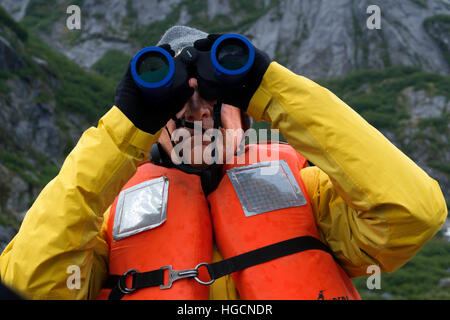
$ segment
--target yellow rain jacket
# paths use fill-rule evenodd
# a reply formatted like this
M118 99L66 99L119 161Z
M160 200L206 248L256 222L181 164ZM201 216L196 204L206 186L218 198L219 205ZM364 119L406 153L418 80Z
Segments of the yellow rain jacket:
M316 166L301 170L301 174L310 196L315 217L322 241L328 245L351 277L366 275L368 265L376 264L385 272L393 272L411 259L440 228L447 215L446 204L438 184L380 133L331 92L304 77L297 75L273 61L250 103L248 113L257 120L264 120L278 128L289 143ZM128 180L133 176L139 163L147 159L151 145L157 141L159 134L151 135L137 129L118 108L114 107L100 119L98 126L88 129L65 161L59 173L43 190L26 215L18 233L0 256L0 273L2 281L27 297L33 299L95 299L108 273L108 248L105 239L105 212ZM231 299L237 297L231 277L225 277L212 284L210 299ZM67 284L74 271L71 266L79 266L81 280L78 288ZM214 252L214 259L220 259L219 252Z

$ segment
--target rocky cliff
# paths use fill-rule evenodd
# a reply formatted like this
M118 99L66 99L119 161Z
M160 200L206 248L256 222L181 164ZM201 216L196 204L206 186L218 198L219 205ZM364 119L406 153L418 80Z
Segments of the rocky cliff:
M247 35L256 46L266 51L275 59L296 72L321 82L335 92L378 128L441 184L447 199L450 193L449 142L449 92L450 56L449 52L450 2L446 0L360 0L256 0L132 0L0 0L1 4L13 19L0 20L0 221L2 226L0 240L4 245L17 228L23 215L45 183L55 175L65 156L75 144L83 130L93 123L112 103L115 86L131 56L140 48L155 44L168 27L175 24L191 25L209 32L238 32ZM67 30L67 6L75 3L81 7L81 30ZM381 29L369 30L366 25L368 5L377 4L381 10ZM377 72L360 72L371 68ZM29 36L21 37L21 29Z
M143 46L153 45L168 26L175 24L188 24L211 32L232 31L243 33L253 39L255 45L266 51L272 56L292 69L314 79L344 75L358 69L374 68L378 69L393 66L419 66L427 71L448 74L450 69L442 44L448 48L448 31L436 22L427 26L423 23L436 16L450 14L450 2L446 0L385 0L381 1L331 0L312 1L308 0L262 0L256 1L234 0L135 0L131 1L119 0L106 1L92 0L77 1L49 0L20 1L2 0L0 2L17 20L38 31L48 44L84 67L91 67L110 50L119 50L131 55ZM68 31L65 27L66 18L65 9L72 3L81 4L82 26L81 31ZM369 5L379 5L381 12L381 30L369 30L365 24L370 15L366 11Z
M8 242L15 233L24 215L44 185L56 175L67 153L73 148L83 131L90 125L95 124L96 119L112 104L114 93L113 82L98 75L87 72L62 55L55 52L42 41L6 15L0 6L0 226L0 249Z

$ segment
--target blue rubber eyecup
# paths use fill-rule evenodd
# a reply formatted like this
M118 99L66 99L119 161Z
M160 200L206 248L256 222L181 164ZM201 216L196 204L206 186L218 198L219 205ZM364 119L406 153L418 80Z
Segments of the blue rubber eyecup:
M238 34L225 34L218 38L214 43L211 50L211 61L214 68L216 72L219 76L223 75L228 78L239 77L245 76L252 66L254 62L255 56L255 51L253 46L249 40L243 36ZM217 58L217 54L221 44L225 41L230 39L237 40L237 42L246 47L248 51L248 59L244 66L238 69L229 69L222 66L219 62Z
M158 95L157 89L170 85L171 81L173 78L175 71L175 66L174 61L171 55L165 50L159 47L149 47L143 49L136 54L132 60L131 65L131 70L132 76L136 84L145 92L152 95ZM157 82L153 82L145 81L138 72L137 68L142 61L141 60L151 53L155 53L156 55L161 54L166 61L168 66L168 71L164 78Z

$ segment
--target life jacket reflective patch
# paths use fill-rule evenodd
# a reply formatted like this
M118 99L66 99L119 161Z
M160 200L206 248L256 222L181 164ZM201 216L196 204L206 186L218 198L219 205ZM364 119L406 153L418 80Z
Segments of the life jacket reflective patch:
M141 232L158 227L166 221L167 213L167 200L169 185L169 180L165 177L161 177L146 181L122 191L119 195L114 219L113 236L113 240L116 241Z
M279 209L305 205L307 202L291 170L284 159L279 161L262 162L242 167L238 167L227 170L227 174L239 199L241 205L244 212L247 217Z

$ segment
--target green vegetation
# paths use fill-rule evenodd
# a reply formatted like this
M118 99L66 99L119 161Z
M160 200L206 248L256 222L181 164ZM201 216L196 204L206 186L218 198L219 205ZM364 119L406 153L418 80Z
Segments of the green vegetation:
M132 0L127 0L126 5L127 14L126 15L122 21L122 23L124 27L128 27L132 26L132 25L137 18L137 12L133 9Z
M83 31L81 30L73 29L75 30L70 30L64 29L64 32L60 38L62 42L66 42L69 46L75 46L81 37Z
M225 15L218 15L211 19L205 12L204 8L205 4L203 0L184 0L181 5L186 5L188 12L192 17L190 24L194 27L201 29L209 33L221 33L235 31L243 32L249 28L254 22L266 13L280 2L280 0L272 0L267 4L263 1L231 0L230 3L233 14L233 18Z
M353 278L353 282L363 299L384 299L388 298L395 299L450 299L450 289L439 286L440 279L446 278L450 278L449 266L450 268L450 244L437 235L435 238L427 243L418 254L402 267L391 274L381 274L381 290L368 290L366 285L367 277Z
M428 8L427 3L423 0L410 0L414 3L423 8Z
M256 131L257 135L257 141L245 141L247 142L256 143L254 142L259 142L270 141L273 139L277 140L281 142L286 142L286 141L280 131L278 135L277 135L272 132L264 136L259 136L259 131L260 129L269 130L271 129L271 125L269 123L262 121L253 121L252 126L252 128L258 130Z
M32 30L36 30L38 29L47 33L50 33L51 29L51 24L61 18L61 13L65 13L65 9L63 4L59 4L59 6L55 0L33 0L28 4L23 22L24 26Z
M259 18L276 5L281 0L271 0L266 7L263 1L230 0L233 13L233 17L226 15L218 15L211 19L205 12L205 0L183 0L180 4L175 7L164 19L145 26L137 26L130 34L130 39L136 42L143 47L156 44L160 39L162 35L167 29L175 24L179 19L182 9L186 8L188 14L192 17L189 25L209 33L221 33L233 31L243 32ZM127 4L127 10L131 11L131 6ZM129 26L131 22L127 20L125 25Z
M52 0L33 0L27 5L26 14L23 19L22 22L24 26L33 31L38 31L44 34L51 34L53 25L60 20L62 23L67 16L66 12L68 5L75 5L82 6L84 0L64 1L64 2ZM73 47L81 36L83 30L68 30L63 22L61 26L64 26L63 32L61 36L61 41L66 42Z
M428 164L429 166L444 173L450 177L450 164L438 161L432 161L428 162Z
M7 168L17 173L21 178L32 186L42 187L46 185L51 179L55 177L59 170L57 166L51 164L50 160L46 157L39 153L38 157L37 166L35 166L28 161L29 156L22 154L17 154L6 151L0 150L0 162Z
M30 78L37 79L44 83L49 83L53 77L62 83L50 93L44 93L38 99L44 98L48 100L54 97L57 102L57 113L74 112L84 117L91 122L95 122L113 103L116 81L112 79L90 72L84 70L71 60L52 49L33 33L27 33L25 28L17 23L11 23L12 18L8 15L4 11L0 10L0 17L3 17L2 12L6 14L5 18L0 18L0 26L4 26L11 27L15 30L25 30L23 34L19 31L19 38L26 34L27 41L22 45L15 45L15 48L25 62L25 67L21 70L14 74L4 73L0 74L0 79L6 79L11 77ZM34 14L26 17L24 24L28 19L28 24L31 24L32 18L42 22L41 15L48 18L52 10L47 12L51 5L51 1L32 1L27 10L31 10ZM44 60L48 65L44 68L33 61L32 57L36 57ZM8 93L9 89L3 82L0 86L0 94ZM10 38L11 43L17 43L17 39ZM30 28L38 28L36 24ZM113 61L117 63L117 59ZM116 70L120 67L116 66ZM113 57L118 57L113 54Z
M3 35L14 47L24 62L24 67L15 73L0 72L0 95L5 96L10 90L5 80L19 78L27 82L31 79L38 82L41 88L39 95L35 98L34 102L46 102L54 100L56 104L56 114L61 131L66 130L64 118L66 114L77 114L93 125L110 108L114 100L116 81L98 74L86 71L65 56L53 50L31 31L29 34L23 26L13 21L7 13L0 7L0 27L6 27L14 32ZM49 159L31 147L27 147L26 153L19 153L7 135L9 134L0 128L0 142L2 146L0 153L0 162L6 167L17 174L31 186L42 187L58 173L58 167ZM33 6L48 4L47 2L33 1ZM35 62L33 58L41 59L46 62L42 65ZM68 140L64 136L61 140ZM44 14L44 8L40 12Z
M129 34L130 40L135 41L143 47L146 47L156 45L159 40L166 30L177 22L180 14L181 6L177 6L171 13L167 15L165 19L161 20L145 26L141 26L137 27Z
M15 33L20 40L25 41L26 41L28 37L28 33L26 29L21 25L14 20L6 11L1 5L0 7L0 25L7 27Z
M92 69L98 72L102 75L108 78L112 79L118 83L123 76L125 72L126 67L131 59L131 57L121 51L117 50L111 50L106 52L103 57L96 62L92 67Z
M35 56L48 62L47 70L61 82L61 87L54 90L54 95L56 100L58 112L73 112L83 116L92 123L98 120L105 111L110 108L113 102L116 83L114 80L83 70L77 64L61 54L56 52L50 48L41 40L34 35L30 37L28 46L25 48L27 56ZM42 69L29 64L26 72L30 76L38 76L44 79L49 77Z
M433 118L429 118L421 119L418 124L419 128L424 129L428 127L433 127L436 131L438 133L445 134L448 130L448 125L450 122L450 113L447 113L446 116Z
M335 79L319 81L320 84L328 88L358 112L370 123L379 129L394 129L398 127L399 121L407 117L405 107L399 100L400 95L403 89L412 87L416 90L424 90L433 94L439 95L443 95L450 99L450 77L431 73L424 72L418 68L414 67L393 67L385 70L362 70L354 72L341 79Z
M10 91L10 89L5 80L8 78L8 74L6 72L0 71L0 96L5 95Z

